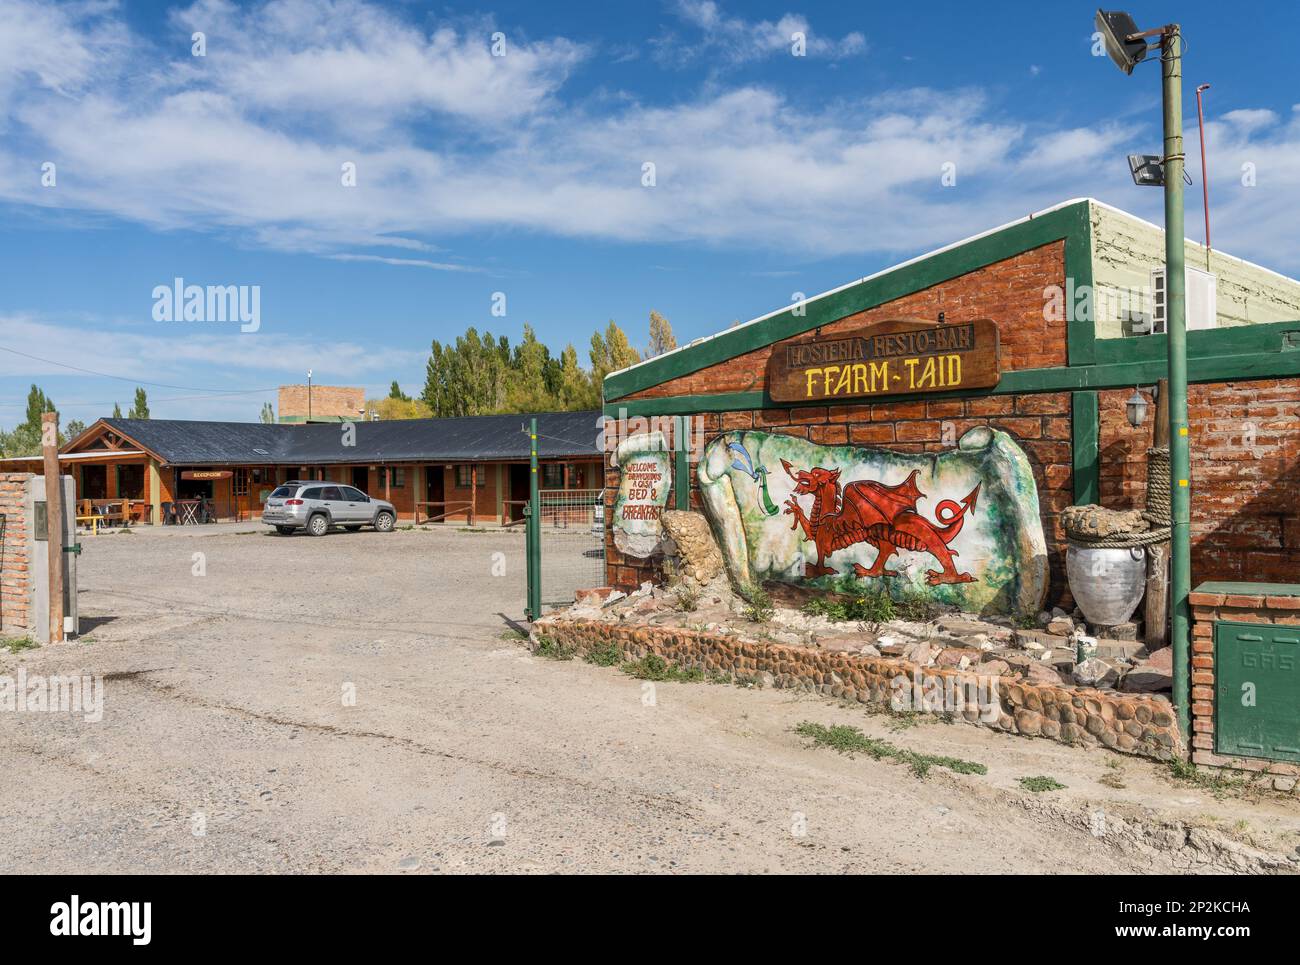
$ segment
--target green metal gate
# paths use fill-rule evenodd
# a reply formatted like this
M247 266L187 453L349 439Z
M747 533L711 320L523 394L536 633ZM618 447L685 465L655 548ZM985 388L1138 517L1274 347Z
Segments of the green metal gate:
M1215 664L1216 682L1215 737L1216 751L1220 754L1300 762L1300 626L1292 626L1220 621L1215 623Z
M602 490L541 490L529 504L528 549L533 565L528 568L530 584L529 590L530 618L538 616L548 608L566 606L574 602L576 590L605 585L604 512L604 494Z
M605 585L604 544L604 490L540 490L537 421L533 417L528 430L530 441L530 499L525 507L526 557L526 618L531 621L541 616L547 608L571 605L578 589Z

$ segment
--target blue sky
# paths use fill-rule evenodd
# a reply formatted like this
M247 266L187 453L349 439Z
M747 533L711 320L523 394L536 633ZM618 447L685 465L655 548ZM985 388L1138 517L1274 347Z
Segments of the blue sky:
M17 422L29 383L38 381L68 418L92 419L129 402L137 380L148 385L155 417L254 419L276 384L301 381L309 366L320 383L365 385L376 395L393 379L418 394L431 338L450 339L471 324L516 339L527 322L557 351L572 341L584 360L590 332L613 317L642 345L650 308L668 315L683 342L788 304L794 292L816 293L1068 198L1089 195L1159 222L1161 192L1132 186L1123 156L1159 150L1159 74L1153 62L1127 78L1092 52L1092 8L1086 4L602 2L465 5L298 0L245 4L0 0L0 346L0 358L0 427ZM1215 246L1292 275L1300 274L1300 71L1292 53L1300 16L1294 3L1236 5L1188 2L1128 6L1142 27L1179 19L1187 37L1185 118L1189 161L1188 234L1202 237L1194 87L1205 81ZM246 334L231 322L155 321L153 289L180 276L193 285L260 285L260 329ZM506 317L492 316L493 292L506 293ZM1258 171L1253 188L1239 183L1245 162ZM193 56L193 33L205 34L205 57ZM119 376L117 380L70 371L67 364ZM944 164L955 164L956 184L940 183ZM655 185L642 185L644 163L655 164ZM805 35L805 56L792 54L793 34ZM355 165L356 186L341 184L347 162ZM504 56L492 56L493 34L504 35Z

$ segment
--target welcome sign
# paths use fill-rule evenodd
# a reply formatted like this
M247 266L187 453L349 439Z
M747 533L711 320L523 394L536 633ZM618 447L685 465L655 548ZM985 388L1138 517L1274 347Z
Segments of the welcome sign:
M944 324L904 319L882 322L860 331L778 343L768 361L767 384L771 400L779 402L802 402L987 388L999 383L999 333L996 323L988 319Z

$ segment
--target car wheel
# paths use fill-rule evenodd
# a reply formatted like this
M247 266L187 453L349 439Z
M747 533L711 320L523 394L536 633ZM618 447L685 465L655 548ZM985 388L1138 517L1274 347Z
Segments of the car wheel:
M387 511L381 511L376 515L374 525L377 532L391 532L393 528L395 520L393 514Z
M279 534L287 536L292 535L294 531L294 527L285 525L277 525L276 529Z
M316 514L310 518L307 525L307 529L310 535L319 537L324 535L328 532L329 524L327 517L323 514Z
M346 531L351 532L358 532L363 526L359 525L347 525L343 527Z

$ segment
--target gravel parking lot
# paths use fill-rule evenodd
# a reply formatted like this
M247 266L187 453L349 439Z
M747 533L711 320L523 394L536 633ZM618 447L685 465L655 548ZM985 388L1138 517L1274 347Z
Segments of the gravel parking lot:
M105 693L102 721L67 713L0 713L7 779L0 787L0 825L12 870L75 872L370 872L725 871L1028 872L1167 871L1196 867L1208 852L1154 847L1114 831L1119 815L1147 821L1152 805L1188 824L1239 811L1199 789L1173 785L1153 763L1124 762L1124 791L1103 785L1107 754L931 722L900 731L890 719L821 698L708 684L658 684L654 705L644 703L642 682L610 668L538 658L501 634L523 616L523 539L518 532L413 531L290 537L195 531L85 537L79 582L83 640L0 656L0 674L103 674ZM988 775L960 775L937 769L923 781L896 764L811 748L791 728L801 720L853 724L902 746L982 761ZM1251 817L1272 851L1295 846L1295 805L1265 800ZM1018 789L1020 776L1049 774L1068 786L1049 800ZM1114 817L1105 834L1087 817L1101 807Z

